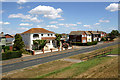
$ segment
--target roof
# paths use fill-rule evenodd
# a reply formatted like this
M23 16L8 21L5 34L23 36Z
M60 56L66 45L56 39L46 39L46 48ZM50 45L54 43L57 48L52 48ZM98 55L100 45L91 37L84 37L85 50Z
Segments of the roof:
M6 37L2 34L0 34L0 37L4 38Z
M88 31L91 32L93 34L101 34L96 31Z
M40 39L45 40L53 40L57 38L55 37L43 37Z
M88 31L85 31L87 35L88 34L92 34Z
M6 34L5 37L8 38L13 38L13 36L12 35Z
M81 35L86 31L71 31L69 35Z
M103 31L102 31L98 31L98 33L107 33Z
M32 28L20 34L32 33L54 33L54 32L46 30L47 29L41 28Z

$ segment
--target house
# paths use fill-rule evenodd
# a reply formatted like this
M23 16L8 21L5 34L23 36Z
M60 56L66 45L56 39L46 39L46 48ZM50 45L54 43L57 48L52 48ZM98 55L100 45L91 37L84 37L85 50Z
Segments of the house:
M100 35L102 34L98 33L98 31L89 31L92 35L92 42L95 41L100 41L101 39Z
M100 33L100 37L103 38L101 37L106 37L107 34L105 34L107 33L102 31L98 31L96 32Z
M64 33L60 35L62 36L60 40L62 41L62 43L69 40L69 34L67 34Z
M71 31L69 35L69 41L74 42L88 43L87 42L87 35L85 31Z
M92 35L89 31L85 31L87 35L87 42L92 42Z
M0 37L0 46L6 46L6 39L3 32L1 32Z
M33 40L47 40L47 43L45 47L45 50L48 49L55 47L55 40L56 36L55 38L55 33L51 31L49 31L43 28L32 28L22 33L21 34L23 40L25 45L25 48L29 50L33 50Z
M6 41L6 45L9 46L13 45L14 44L14 40L16 39L13 38L15 37L9 34L5 34Z

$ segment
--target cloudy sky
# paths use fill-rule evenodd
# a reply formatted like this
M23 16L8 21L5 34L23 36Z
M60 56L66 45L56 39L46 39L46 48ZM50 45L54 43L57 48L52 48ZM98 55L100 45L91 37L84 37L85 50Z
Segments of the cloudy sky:
M48 30L53 31L56 33L69 33L70 31L83 30L100 30L104 31L109 32L114 29L118 29L118 3L114 2L115 3L107 2L21 2L21 0L17 1L19 2L3 2L2 5L2 9L0 12L1 15L2 13L2 21L0 21L0 24L2 24L2 31L5 33L13 34L17 33L21 33L31 28L44 28Z

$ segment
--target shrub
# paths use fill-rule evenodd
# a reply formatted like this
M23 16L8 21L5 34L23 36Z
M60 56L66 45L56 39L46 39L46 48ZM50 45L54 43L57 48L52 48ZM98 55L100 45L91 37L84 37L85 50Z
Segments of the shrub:
M63 43L63 46L64 48L68 48L69 44L67 43Z
M21 48L20 53L25 54L32 54L30 53L24 49L22 49Z
M72 42L71 44L74 45L81 46L84 45L80 42Z
M5 50L3 51L6 52L9 50L9 46L5 46L1 48Z
M5 60L14 58L18 58L22 56L22 53L19 51L8 51L4 53L2 53L2 60Z
M105 37L104 39L102 36L101 41L105 41Z
M97 41L92 41L94 42L87 42L87 46L94 45L98 44L97 43Z

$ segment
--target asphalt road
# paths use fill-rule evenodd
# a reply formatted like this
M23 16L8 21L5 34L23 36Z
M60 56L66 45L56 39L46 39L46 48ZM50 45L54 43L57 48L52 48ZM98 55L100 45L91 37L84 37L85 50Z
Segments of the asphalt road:
M54 55L41 58L34 59L26 61L19 62L11 64L3 65L2 66L2 73L4 73L19 69L26 68L27 67L36 65L41 64L55 60L63 58L70 56L79 54L91 51L103 48L114 45L118 44L118 42L114 42L114 43L105 44L100 46L91 47L86 49L81 49L76 51L68 52L61 54Z

